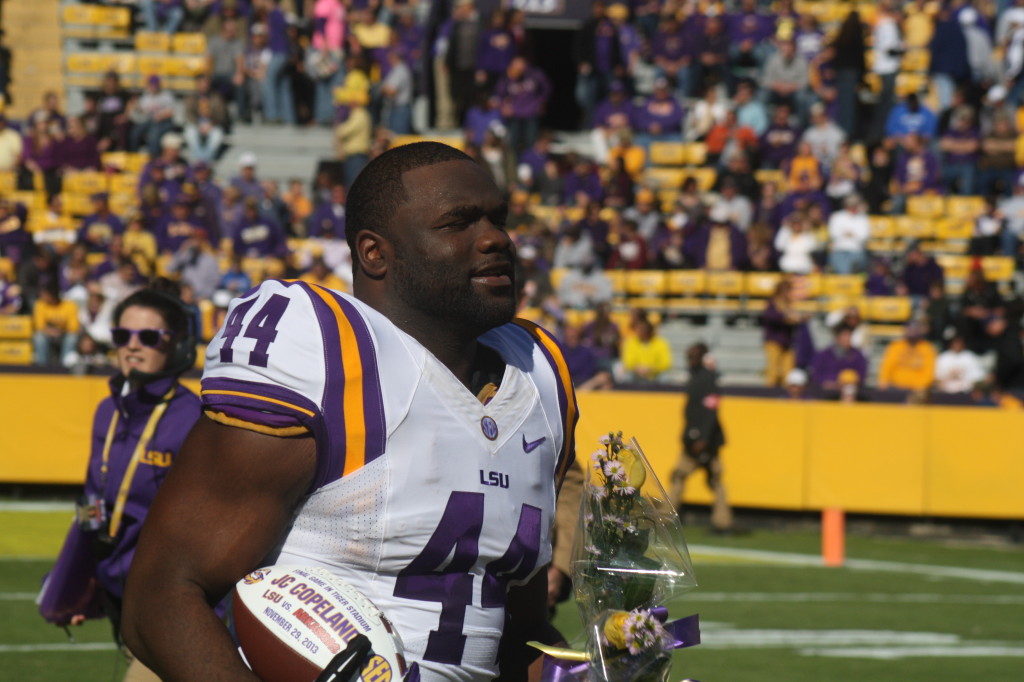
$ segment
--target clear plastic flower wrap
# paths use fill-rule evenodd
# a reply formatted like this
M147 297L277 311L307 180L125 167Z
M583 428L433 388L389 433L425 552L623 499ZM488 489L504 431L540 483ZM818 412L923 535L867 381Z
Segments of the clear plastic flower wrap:
M678 515L635 439L624 444L621 433L611 433L601 438L601 448L592 454L584 467L586 476L572 568L576 602L587 633L586 656L577 656L575 665L552 660L548 680L588 680L596 682L666 682L670 671L672 650L700 642L696 616L668 623L666 604L697 585Z

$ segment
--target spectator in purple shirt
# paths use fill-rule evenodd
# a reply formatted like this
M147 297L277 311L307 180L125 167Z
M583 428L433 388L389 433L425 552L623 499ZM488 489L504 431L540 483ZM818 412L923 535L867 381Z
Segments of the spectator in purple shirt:
M267 0L268 10L266 17L268 41L268 48L271 54L261 87L261 92L264 118L269 122L282 122L289 125L295 125L296 119L291 74L289 68L289 55L288 24L284 13L280 7L280 0Z
M101 160L97 139L86 131L81 118L77 116L68 117L68 131L66 137L58 143L57 156L61 167L64 171L73 170L90 170L99 169Z
M939 149L942 153L942 180L949 190L958 194L969 195L974 194L975 182L975 174L979 157L980 143L980 135L973 123L973 115L969 107L962 107L953 114L950 126L940 138L938 144Z
M865 355L859 350L852 346L852 329L844 325L840 325L834 329L834 344L816 353L810 367L810 377L813 384L816 388L828 394L840 391L840 373L848 371L852 371L856 373L858 385L863 385L867 375L868 361Z
M746 72L751 76L761 67L770 48L769 39L775 34L775 18L758 12L758 0L741 0L740 6L736 12L726 15L727 34L730 41L729 60L734 71L738 69Z
M194 238L203 228L193 216L188 198L180 194L174 201L169 214L159 221L154 231L157 241L159 251L164 254L173 254L178 251L182 244Z
M94 212L85 218L78 232L77 241L86 244L92 253L100 253L105 251L115 236L124 233L124 225L120 218L110 211L108 193L95 193L92 197Z
M247 197L243 202L243 213L232 227L231 235L234 253L243 257L267 258L283 256L286 248L284 230L276 221L260 213L259 208L259 201L253 197Z
M577 32L574 58L578 66L578 71L574 96L584 115L584 127L591 127L593 120L591 116L595 105L607 95L612 81L627 78L626 61L620 44L618 31L606 12L606 4L601 0L595 0L591 6L592 15Z
M586 205L590 202L596 202L600 203L604 196L604 191L600 176L596 167L589 159L580 156L573 162L570 172L565 175L563 189L563 200L565 204L571 206Z
M482 145L488 130L495 121L504 125L499 107L500 101L496 96L490 96L484 92L479 92L477 96L477 103L467 111L464 129L464 136L478 147Z
M801 133L791 121L791 109L786 103L780 103L776 107L768 127L760 137L759 146L761 153L761 164L763 168L776 169L781 168L784 162L792 158L795 153Z
M514 38L507 25L507 13L499 7L491 15L489 26L480 33L477 55L477 63L479 68L478 81L485 91L489 92L508 68L517 51Z
M538 68L530 66L523 57L515 57L498 83L495 92L501 103L501 113L508 129L508 144L518 154L533 144L539 130L539 120L544 111L551 92L551 84L545 73Z
M653 93L641 104L635 108L631 119L633 128L637 134L637 142L647 148L652 141L669 140L679 140L681 136L684 113L683 107L670 90L668 80L662 77L655 80Z
M256 175L256 169L257 159L256 155L250 152L241 153L239 160L240 174L231 180L230 185L238 189L241 193L243 197L254 197L258 199L262 199L264 195L264 190L259 180Z
M904 213L907 197L941 191L941 185L938 161L933 153L926 147L918 134L910 133L904 139L903 151L896 162L893 180L893 192L892 201L894 214Z
M944 289L944 271L933 258L922 250L920 242L915 241L910 246L906 254L900 282L897 286L897 294L922 299L928 296L931 286L935 283L942 284Z
M33 176L42 176L47 196L52 196L60 191L60 179L58 171L60 165L58 149L59 143L50 130L46 119L38 118L29 131L22 144L21 169L18 180L18 189L31 191L34 187Z
M331 201L322 203L308 218L307 230L308 236L314 238L325 238L344 239L346 232L346 190L344 184L336 184L331 187Z
M686 40L676 16L670 13L664 16L659 24L651 42L650 52L657 76L672 78L677 94L681 99L688 97L691 90L691 68L693 56L691 45Z
M610 372L599 368L599 361L598 356L593 347L583 341L581 328L567 323L563 329L562 336L562 349L568 366L569 372L576 390L591 390L611 387L612 379Z
M726 33L723 18L719 16L707 16L704 26L705 30L697 36L696 45L696 57L692 76L691 91L702 92L708 87L729 82L729 71L729 59L728 54L730 46L729 38Z

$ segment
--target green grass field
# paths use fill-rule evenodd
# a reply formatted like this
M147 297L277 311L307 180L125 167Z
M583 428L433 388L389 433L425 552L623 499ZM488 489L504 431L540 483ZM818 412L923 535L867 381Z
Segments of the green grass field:
M676 653L672 682L688 677L707 682L959 682L963 681L1016 682L1024 679L1024 548L985 547L927 540L902 540L852 535L847 539L847 567L826 569L817 565L818 537L810 531L758 531L746 536L725 539L709 537L698 528L687 532L700 586L671 607L673 618L699 612L702 622L703 644ZM45 624L38 616L33 600L41 576L50 566L69 521L69 512L0 512L0 634L0 680L112 682L122 677L124 665L111 643L109 626L103 622L89 623L74 630L74 644L61 629ZM582 629L572 604L561 606L556 623L570 638Z

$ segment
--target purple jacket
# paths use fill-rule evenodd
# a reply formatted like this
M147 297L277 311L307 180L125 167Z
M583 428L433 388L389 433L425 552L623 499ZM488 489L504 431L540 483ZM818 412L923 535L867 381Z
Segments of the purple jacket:
M76 169L100 169L100 155L97 140L91 135L87 135L82 139L77 141L68 136L58 144L57 154L60 165Z
M681 30L673 33L658 30L654 35L651 45L651 52L652 58L665 58L674 61L686 56L692 56L692 43L687 42L683 33Z
M784 161L788 160L794 155L801 133L792 125L779 125L772 123L761 136L760 145L762 160L776 167L780 167Z
M551 84L544 72L536 68L528 68L518 79L512 79L505 75L498 82L495 93L502 103L511 108L511 118L528 118L540 116L551 92Z
M168 214L158 222L154 231L158 247L161 252L176 252L185 241L195 237L196 231L203 228L198 222L192 219L181 221L176 220Z
M711 224L705 223L686 236L683 247L684 252L688 260L692 262L699 268L705 267L707 250L711 235ZM746 238L736 227L729 225L730 252L733 269L741 269L747 261L747 249Z
M279 8L274 8L267 14L268 40L267 46L275 56L287 55L289 51L287 28L287 20L283 11Z
M941 190L941 180L938 162L934 154L925 150L919 154L911 155L903 155L898 159L894 175L903 191L908 194L919 194L929 190Z
M805 192L792 192L786 195L781 204L781 212L784 217L789 215L803 206L807 206L811 204L816 204L821 208L823 216L827 219L830 215L831 211L831 206L827 196L823 192L816 190L812 190Z
M577 193L582 192L595 201L601 201L604 197L605 191L600 179L600 176L595 172L582 176L573 171L566 175L563 186L563 195L565 203L569 205L575 205L575 197Z
M105 216L93 214L86 217L78 231L77 241L88 245L90 252L100 252L105 251L113 236L124 233L125 226L120 218L112 213Z
M243 215L233 226L231 232L234 254L246 257L262 257L283 256L286 246L286 239L283 229L276 221L265 216L258 216L251 221Z
M778 344L784 349L789 349L793 346L797 330L801 325L789 322L786 318L785 314L776 307L773 301L769 300L767 305L762 314L763 336L765 342L774 342Z
M593 122L595 127L610 127L612 118L616 116L622 116L628 121L632 122L635 107L627 98L617 104L608 98L597 105L595 110Z
M330 232L333 237L339 239L345 239L346 233L346 220L344 206L341 207L340 215L336 214L334 204L326 203L318 207L308 218L308 233L310 237L321 237Z
M504 29L492 29L481 31L477 56L477 64L480 69L492 74L501 74L506 70L516 53L516 43L511 33Z
M466 113L465 128L469 138L473 143L479 147L483 143L487 131L492 123L496 121L500 123L502 122L501 112L497 109L484 109L477 106L472 106Z
M651 126L660 125L660 134L675 132L681 132L684 115L683 107L675 97L671 96L661 99L651 95L645 102L634 109L631 119L632 127L636 130L642 132L651 132Z
M726 32L732 42L738 43L744 40L750 40L759 43L773 36L775 32L775 18L771 16L756 13L734 13L727 16L726 23Z
M944 273L942 267L930 256L925 263L921 265L906 264L902 276L903 283L906 287L909 295L917 297L928 297L930 285L934 282L944 282Z
M161 418L133 477L112 555L97 561L96 575L103 588L118 598L122 597L125 579L136 548L141 527L156 493L190 430L200 416L200 400L193 392L178 384L165 412ZM92 443L84 493L102 497L106 502L108 510L112 510L129 463L148 420L160 399L177 380L169 378L154 381L122 397L123 377L118 376L110 380L111 396L101 402L96 412L92 429ZM107 432L116 410L120 415L109 455L109 467L106 477L101 474L102 454Z
M810 373L811 379L814 384L819 386L829 382L836 382L841 372L848 369L856 371L860 380L859 384L863 384L866 378L868 365L867 359L862 352L855 348L850 349L841 354L836 347L832 346L816 353L811 364Z

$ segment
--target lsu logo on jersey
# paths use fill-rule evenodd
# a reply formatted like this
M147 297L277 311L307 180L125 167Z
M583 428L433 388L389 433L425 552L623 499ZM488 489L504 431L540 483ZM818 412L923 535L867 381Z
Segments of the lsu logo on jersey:
M249 573L242 579L245 584L250 585L256 584L262 581L270 572L266 570L261 569Z
M157 467L166 468L171 466L173 459L173 452L164 452L153 450L149 450L142 454L140 458L141 463Z

